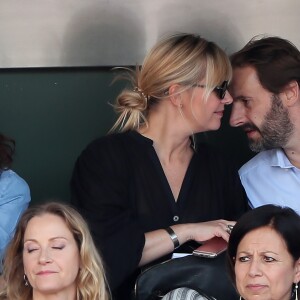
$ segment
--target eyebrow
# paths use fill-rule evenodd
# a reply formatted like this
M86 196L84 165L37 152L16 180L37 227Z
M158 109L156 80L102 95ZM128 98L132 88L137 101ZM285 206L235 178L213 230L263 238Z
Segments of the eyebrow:
M268 253L272 254L279 255L278 253L270 250L265 250L267 251L263 251L259 252L260 256L262 254L268 254ZM236 254L243 254L252 255L254 254L247 251L241 251Z
M240 95L232 98L235 100L241 100L250 99L254 99L252 97Z
M59 237L53 237L49 239L49 241L53 241L57 239L61 239L68 240L66 237L62 237L58 236ZM37 242L37 243L39 242L35 239L28 239L23 241L25 242L23 243L30 242Z

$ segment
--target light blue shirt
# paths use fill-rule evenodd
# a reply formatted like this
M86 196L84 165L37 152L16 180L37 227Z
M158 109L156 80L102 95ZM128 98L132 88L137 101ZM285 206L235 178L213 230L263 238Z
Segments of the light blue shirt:
M287 206L293 208L300 216L300 169L299 169L292 165L282 149L273 149L261 152L241 167L239 171L240 177L248 197L250 206L254 208L266 204L273 204L281 206Z
M2 261L5 250L7 245L12 237L14 233L15 228L21 214L27 208L30 201L30 191L28 186L26 182L12 170L2 170L0 173L0 260L0 272L2 272Z

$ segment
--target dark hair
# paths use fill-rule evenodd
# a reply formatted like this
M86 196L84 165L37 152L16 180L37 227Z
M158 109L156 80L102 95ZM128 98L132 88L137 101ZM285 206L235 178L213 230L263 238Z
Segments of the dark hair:
M235 276L234 267L237 250L239 244L246 234L256 229L268 226L275 230L284 240L288 251L295 261L300 258L300 217L293 209L286 207L282 207L270 204L253 209L249 211L242 216L232 230L229 240L227 254L227 265L228 265L231 278L235 285Z
M255 69L261 84L264 88L275 94L279 94L288 83L294 80L300 84L300 51L290 41L277 37L264 37L258 40L258 37L254 37L239 51L231 55L230 57L233 68L240 67L251 66Z
M15 141L12 139L2 134L0 134L0 170L6 169L10 168L11 164L12 164L13 158L12 159L15 149Z

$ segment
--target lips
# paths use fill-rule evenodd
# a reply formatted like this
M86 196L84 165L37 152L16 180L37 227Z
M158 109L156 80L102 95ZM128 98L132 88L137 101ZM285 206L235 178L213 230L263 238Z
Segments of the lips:
M267 286L263 284L249 284L245 287L253 292L258 292L266 288Z
M259 130L254 124L250 123L246 123L241 127L245 132L254 130L257 131Z
M247 133L248 138L252 138L257 132L257 130L245 130L246 135Z
M258 128L249 124L247 124L242 127L242 128L247 135L249 139L250 137L250 139L256 134L260 134L260 132Z
M53 274L58 272L54 271L48 270L44 270L39 272L35 275L48 275Z
M220 117L223 117L224 111L222 110L223 111L218 111L214 113L216 114Z

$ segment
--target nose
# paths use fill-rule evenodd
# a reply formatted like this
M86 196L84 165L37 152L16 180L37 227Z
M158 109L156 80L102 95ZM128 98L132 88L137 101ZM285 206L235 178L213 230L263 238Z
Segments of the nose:
M253 259L250 264L249 269L248 275L251 277L260 276L262 275L262 272L260 268L260 262L258 260L254 259Z
M246 113L245 108L243 103L239 101L234 101L232 107L230 119L230 125L234 127L238 127L241 126L246 123Z
M223 99L221 101L223 104L228 105L232 103L233 101L233 99L229 92L230 91L226 91L225 95Z
M42 249L40 253L39 259L39 263L42 264L46 264L52 262L52 260L49 254L49 253L48 249Z

